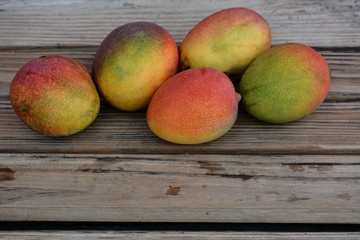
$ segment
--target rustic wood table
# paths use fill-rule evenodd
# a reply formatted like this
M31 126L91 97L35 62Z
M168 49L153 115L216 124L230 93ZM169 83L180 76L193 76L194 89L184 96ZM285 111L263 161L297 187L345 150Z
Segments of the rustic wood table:
M76 222L123 223L156 222L160 224L173 223L273 223L360 224L360 2L355 0L335 1L221 1L213 0L199 1L181 0L87 1L83 0L41 1L2 0L0 7L0 225L22 222ZM61 54L78 60L90 70L94 55L102 39L115 27L133 21L153 21L168 30L179 44L192 26L211 13L224 8L241 6L253 9L262 15L272 27L273 45L285 42L300 42L312 46L322 54L330 66L332 78L330 93L320 108L313 114L297 122L282 125L268 124L254 119L240 108L236 124L224 137L210 143L192 146L175 145L161 140L152 134L146 125L145 111L133 113L119 111L103 102L97 119L88 129L72 137L56 138L42 136L30 130L15 116L9 100L9 84L19 68L32 58L50 54ZM268 240L283 239L360 239L360 232L319 232L247 231L215 232L210 229L201 232L173 231L67 231L63 230L43 231L7 231L2 228L0 239L234 239L247 239L252 238Z

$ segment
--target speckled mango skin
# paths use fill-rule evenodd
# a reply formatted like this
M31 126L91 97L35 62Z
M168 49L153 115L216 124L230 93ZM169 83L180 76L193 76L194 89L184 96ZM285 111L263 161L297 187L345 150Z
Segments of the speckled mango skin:
M242 97L242 104L247 112L259 119L267 122L276 123L283 123L295 121L308 115L321 105L328 93L330 86L330 73L328 65L321 55L313 49L308 46L297 43L286 43L274 47L267 51L256 59L248 68L240 81L239 90Z
M100 106L100 99L94 84L89 73L86 68L79 63L69 58L61 56L44 56L30 61L21 68L15 76L10 85L10 97L12 106L15 112L22 121L33 130L42 134L55 137L60 136L68 136L79 132L86 128L93 122L98 114Z
M112 105L120 110L131 111L141 110L147 106L152 96L161 84L177 72L179 57L177 45L171 35L163 28L155 23L145 22L133 22L121 26L113 30L104 40L101 44L94 59L92 73L97 86L103 97Z
M264 51L270 48L271 42L271 30L266 20L257 13L249 9L243 8L229 8L214 13L204 19L196 25L193 28L184 39L180 51L180 61L182 69L197 67L211 67L219 70L229 75L241 75L249 64Z
M238 110L238 103L241 96L236 93L233 85L230 79L223 73L217 70L210 68L194 68L179 73L168 80L162 85L154 95L149 105L147 112L147 119L148 125L155 135L167 141L179 144L198 144L208 142L217 139L229 131L236 121Z

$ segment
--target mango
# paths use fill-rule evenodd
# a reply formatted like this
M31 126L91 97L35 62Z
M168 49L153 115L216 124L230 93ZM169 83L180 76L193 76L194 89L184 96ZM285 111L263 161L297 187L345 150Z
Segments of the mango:
M34 59L30 61L20 68L11 83L10 88L10 96L12 107L19 118L28 126L35 131L48 136L68 136L82 131L94 121L98 114L100 106L100 99L90 74L84 66L74 60L66 57L53 55L55 56L45 56Z
M243 8L229 8L214 13L204 19L192 28L192 29L183 40L180 51L180 62L182 70L195 67L211 67L222 71L230 76L237 77L242 74L251 62L258 56L266 50L270 48L271 40L271 31L270 27L265 19L257 13L249 9Z
M132 22L121 26L113 30L102 42L94 58L92 72L94 80L100 92L106 101L118 109L126 111L137 111L146 108L152 96L162 83L172 76L177 72L179 57L177 45L171 35L163 28L155 23L147 22Z
M267 122L276 123L283 123L295 121L308 115L321 105L328 93L330 86L330 73L328 65L322 56L312 48L303 44L297 43L286 43L275 46L261 55L248 67L241 80L239 86L239 90L242 97L242 104L247 112L259 119Z
M147 112L147 122L149 127L155 135L167 141L179 144L198 144L208 142L217 139L229 131L236 121L238 110L238 103L240 99L240 95L235 92L234 86L229 78L223 72L210 68L193 68L179 73L167 80L155 93L149 105Z

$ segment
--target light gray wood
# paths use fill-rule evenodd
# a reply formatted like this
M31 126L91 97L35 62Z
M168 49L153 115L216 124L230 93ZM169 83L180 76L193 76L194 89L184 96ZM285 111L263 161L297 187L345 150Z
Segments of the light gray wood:
M16 154L0 154L0 220L15 221L133 221L206 222L270 222L293 223L360 223L360 160L359 156L277 155L198 155L188 154L166 155L110 155Z
M267 232L115 232L107 231L103 232L97 231L92 232L86 231L77 231L73 232L59 231L26 231L24 232L0 232L0 239L25 240L41 240L46 239L59 240L82 240L109 239L144 240L160 239L183 240L200 240L204 239L209 240L220 240L224 239L235 240L246 240L250 239L265 240L328 240L358 240L360 236L359 232L327 233L311 233L307 232L299 233L301 232L289 233Z
M28 47L20 49L0 49L0 97L7 97L9 94L9 86L11 81L19 69L27 62L34 58L46 55L62 55L73 58L82 64L91 72L92 61L98 47L84 47L78 46L80 47L46 48L38 48ZM318 49L319 53L324 57L328 64L331 72L332 81L331 84L330 95L327 99L332 101L337 100L350 99L358 98L360 93L360 54L359 49L355 48L343 49Z
M153 1L140 0L124 1L87 1L83 0L71 1L16 1L8 0L2 2L0 6L0 47L36 46L80 46L99 45L103 38L113 29L122 24L134 21L150 21L158 23L167 29L179 44L191 28L203 18L216 11L231 7L247 7L260 13L269 23L272 29L274 44L290 41L300 42L315 46L339 46L344 47L359 46L360 42L360 6L355 0L337 1L315 1L309 0L300 2L296 1L279 0L270 2L265 0L247 1L240 0L222 1L217 0L197 1L186 0L178 1L165 1L161 0Z
M229 132L222 137L209 143L198 145L176 145L160 139L151 132L147 125L145 112L131 113L120 112L108 106L103 105L100 114L93 124L83 132L69 137L57 138L43 136L31 130L20 121L12 110L9 100L0 99L0 152L7 153L72 153L150 153L165 153L175 154L188 153L199 154L203 153L220 154L360 154L360 102L325 103L315 112L309 116L294 123L277 125L264 123L253 118L241 109L235 124Z
M360 58L360 54L356 49L338 50L321 50L320 52L328 62L331 70L332 82L330 93L321 107L313 114L297 122L281 125L267 124L256 120L240 109L238 120L232 129L223 137L213 142L197 146L181 146L167 143L159 139L152 134L147 126L145 115L145 111L134 113L121 112L103 103L100 114L95 122L85 131L77 135L67 138L51 138L42 136L27 128L16 116L11 107L9 99L9 85L14 74L28 60L38 56L52 54L60 54L72 57L82 63L90 70L93 56L95 52L95 47L75 48L49 48L9 50L3 50L0 56L0 83L2 87L0 91L0 152L84 153L188 153L245 154L266 154L270 153L287 154L360 154L360 148Z

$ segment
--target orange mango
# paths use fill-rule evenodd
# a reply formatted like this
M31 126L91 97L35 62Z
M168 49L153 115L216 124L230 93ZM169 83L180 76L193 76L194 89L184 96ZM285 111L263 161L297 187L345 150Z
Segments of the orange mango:
M32 129L42 134L50 136L68 136L79 132L86 128L94 121L98 114L100 106L100 99L94 84L89 73L86 68L74 60L61 56L44 56L32 60L25 64L17 73L11 83L10 90L10 97L13 109L21 120Z
M223 72L210 68L194 68L179 73L167 80L155 93L149 105L147 112L147 121L150 128L154 134L167 141L180 144L198 144L208 142L217 139L229 131L236 121L238 110L238 102L241 96L236 93L233 85L230 79Z
M176 73L178 68L178 48L172 36L163 28L155 23L147 22L133 22L121 26L113 30L102 42L94 58L92 72L95 82L101 94L110 104L119 109L127 111L137 111L146 108L152 96L161 84Z
M186 69L196 67L211 67L219 70L229 75L241 75L249 64L258 56L266 50L270 48L271 42L271 29L267 22L264 18L254 11L246 8L229 8L214 13L204 19L192 28L192 29L184 39L181 46L180 53L180 60L182 69Z

